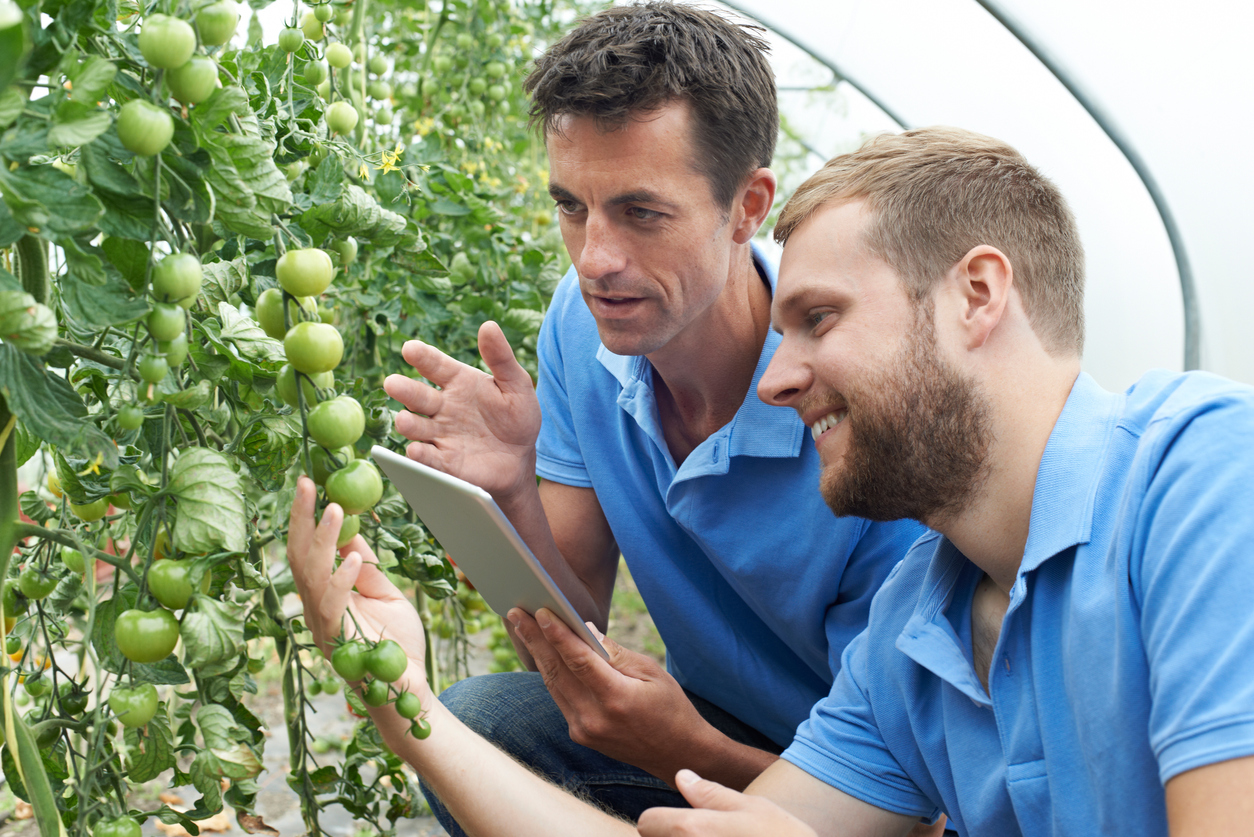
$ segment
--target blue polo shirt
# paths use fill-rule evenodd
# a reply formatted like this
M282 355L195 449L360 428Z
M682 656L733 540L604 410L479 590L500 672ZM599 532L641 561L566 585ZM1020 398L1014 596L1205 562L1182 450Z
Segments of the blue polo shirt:
M734 715L784 746L815 702L827 694L846 645L865 626L871 597L923 529L912 522L873 524L856 518L835 519L818 494L819 464L810 433L793 410L770 407L757 397L756 386L781 338L770 331L746 399L732 421L704 441L676 468L659 424L651 365L645 357L615 355L604 348L572 270L558 286L540 333L538 393L543 413L536 470L543 479L593 489L667 649L667 667L682 685ZM773 290L775 271L764 267Z
M850 645L831 695L816 707L784 757L828 783L884 809L921 817L945 812L961 835L1167 834L1163 783L1181 772L1254 752L1254 389L1210 375L1152 372L1121 396L1102 391L1088 375L1080 375L1047 444L1035 487L1028 539L984 692L972 666L970 619L973 590L983 574L946 539L934 533L918 542L874 599L868 630Z

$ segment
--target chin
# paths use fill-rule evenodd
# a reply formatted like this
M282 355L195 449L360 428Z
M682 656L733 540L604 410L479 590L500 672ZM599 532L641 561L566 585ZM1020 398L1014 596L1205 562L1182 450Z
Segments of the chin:
M667 341L653 334L647 334L634 330L610 327L598 322L598 334L603 345L612 353L622 356L641 356L650 354L665 345Z

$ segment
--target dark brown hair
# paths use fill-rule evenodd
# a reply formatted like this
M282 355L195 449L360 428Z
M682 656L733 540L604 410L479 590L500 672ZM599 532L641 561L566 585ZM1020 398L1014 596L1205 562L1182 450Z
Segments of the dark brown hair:
M1001 250L1009 260L1026 315L1043 346L1053 355L1081 354L1084 341L1084 308L1085 256L1074 217L1057 187L1033 168L1019 152L1002 141L957 128L936 127L874 137L855 152L835 157L797 189L782 211L774 232L781 244L820 207L864 199L873 213L863 243L897 272L916 303L927 301L935 283L973 248L985 244Z
M600 130L611 130L678 100L689 103L693 119L694 168L709 180L716 205L728 209L737 190L754 170L771 164L779 125L774 77L766 58L767 46L758 34L760 27L735 24L713 12L664 1L611 8L586 19L539 58L523 87L532 98L531 117L548 132L558 130L558 120L564 116L593 116Z

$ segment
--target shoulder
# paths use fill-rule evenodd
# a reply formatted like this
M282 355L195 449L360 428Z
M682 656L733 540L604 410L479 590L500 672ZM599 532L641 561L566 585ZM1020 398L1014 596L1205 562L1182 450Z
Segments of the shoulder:
M1127 391L1126 405L1121 424L1126 428L1145 432L1173 427L1185 427L1197 419L1216 412L1221 412L1234 419L1248 421L1254 418L1254 388L1210 373L1202 372L1174 373L1156 369L1145 375Z

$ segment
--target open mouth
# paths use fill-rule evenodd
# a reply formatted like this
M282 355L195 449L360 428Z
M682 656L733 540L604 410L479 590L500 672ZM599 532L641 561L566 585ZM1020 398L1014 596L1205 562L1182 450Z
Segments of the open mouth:
M846 407L827 414L819 419L811 425L812 438L817 441L824 432L835 427L843 421L847 417L848 411Z

